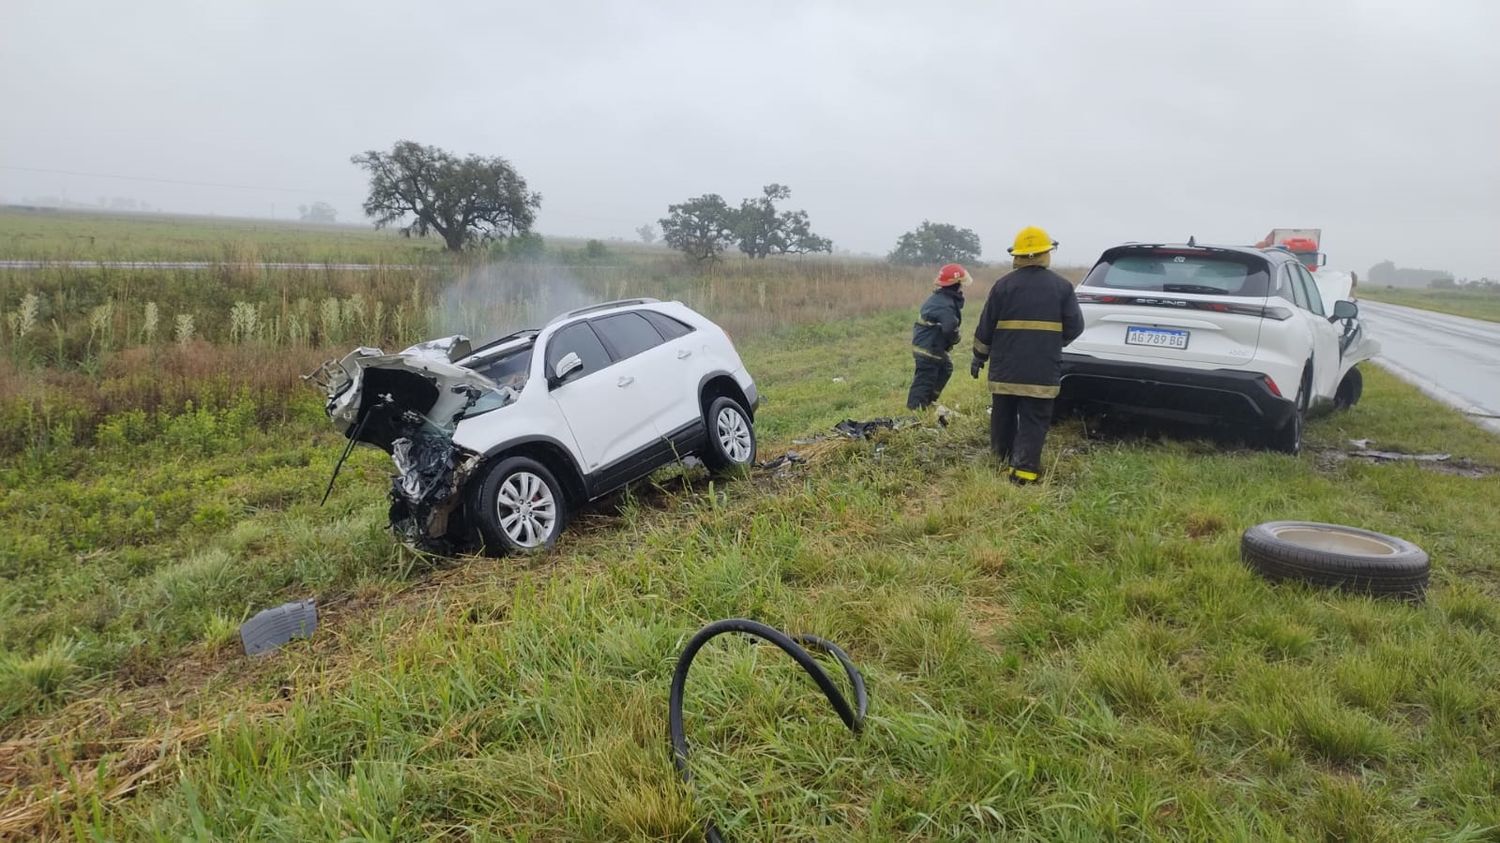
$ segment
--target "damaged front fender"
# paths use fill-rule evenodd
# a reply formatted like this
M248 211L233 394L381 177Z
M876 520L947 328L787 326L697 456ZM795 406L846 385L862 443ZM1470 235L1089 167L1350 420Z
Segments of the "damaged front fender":
M453 433L467 413L502 408L517 399L519 393L453 361L470 355L470 344L466 337L456 336L420 343L393 355L379 349L360 346L337 361L329 361L307 378L326 394L325 411L336 428L352 441L377 446L391 455L396 469L391 485L391 526L400 537L424 551L447 552L455 513L459 512L464 484L483 458L453 445Z

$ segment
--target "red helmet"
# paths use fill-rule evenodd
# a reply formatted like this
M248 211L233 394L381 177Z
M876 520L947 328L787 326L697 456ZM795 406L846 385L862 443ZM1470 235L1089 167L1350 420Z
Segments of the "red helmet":
M954 263L950 263L942 267L935 281L938 286L947 286L967 284L971 280L969 275L961 265Z

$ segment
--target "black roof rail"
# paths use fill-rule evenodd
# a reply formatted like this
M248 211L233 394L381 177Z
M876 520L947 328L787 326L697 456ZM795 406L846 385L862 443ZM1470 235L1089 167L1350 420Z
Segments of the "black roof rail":
M598 311L620 307L644 304L659 303L659 299L648 297L633 298L610 301L579 308L566 312L550 320L548 325L560 320Z

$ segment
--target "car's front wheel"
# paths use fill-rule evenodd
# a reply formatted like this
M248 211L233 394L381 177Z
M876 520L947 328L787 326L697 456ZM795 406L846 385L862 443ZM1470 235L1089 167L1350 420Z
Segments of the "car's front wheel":
M1295 456L1301 452L1304 427L1308 410L1310 387L1309 378L1304 377L1297 394L1293 413L1280 428L1271 432L1269 445L1272 449Z
M720 397L711 402L705 415L708 443L702 458L711 471L720 472L739 467L748 467L754 464L756 453L756 440L752 420L743 407L731 398Z
M567 503L563 488L546 466L527 457L515 456L498 461L473 489L470 505L470 513L484 543L484 550L492 555L537 552L554 546L566 523L568 514Z

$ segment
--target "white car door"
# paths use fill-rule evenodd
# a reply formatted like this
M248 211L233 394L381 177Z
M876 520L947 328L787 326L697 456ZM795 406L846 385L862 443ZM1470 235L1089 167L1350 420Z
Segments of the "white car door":
M699 405L699 389L702 376L713 365L711 349L694 327L665 314L645 309L641 313L663 337L663 360L669 370L670 406L659 419L658 426L664 435L674 434L684 427L690 426L701 419L703 410Z
M682 382L677 355L682 349L674 342L667 342L658 328L639 310L595 318L591 323L616 361L631 361L634 381L625 399L642 404L657 436L665 436L686 423L682 418Z
M653 408L650 401L639 400L640 359L614 360L588 321L580 321L559 329L547 342L544 367L550 381L559 362L571 353L578 355L584 366L550 388L550 399L556 402L576 440L584 462L583 471L592 474L651 444L657 435L651 416Z
M1312 340L1313 374L1313 398L1332 401L1342 373L1339 329L1328 320L1320 290L1309 272L1300 264L1293 264L1292 269L1294 283L1300 285L1305 303L1300 314L1307 322Z

